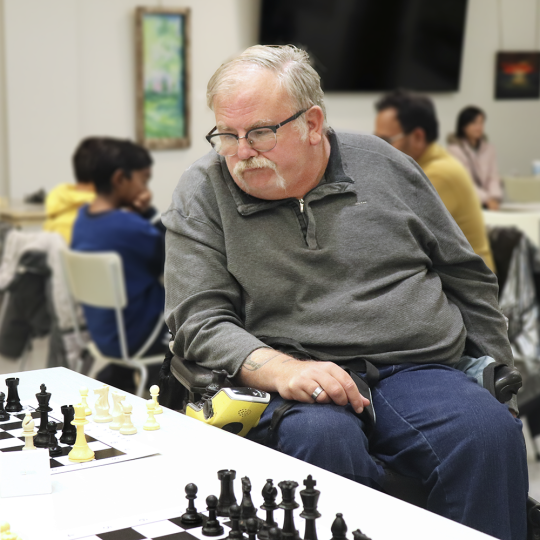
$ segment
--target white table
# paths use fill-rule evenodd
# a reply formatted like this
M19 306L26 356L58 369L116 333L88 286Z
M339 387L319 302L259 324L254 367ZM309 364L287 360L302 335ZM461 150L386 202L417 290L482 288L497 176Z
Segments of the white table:
M304 520L298 516L302 509L299 491L304 488L303 481L309 474L313 475L321 492L319 507L322 517L316 521L320 540L331 538L330 526L337 512L341 512L348 525L348 538L352 538L352 531L359 528L374 540L456 540L471 540L491 537L468 528L318 468L187 417L168 409L156 417L161 426L160 430L152 432L141 430L147 415L144 399L128 395L127 399L133 406L133 419L140 431L131 437L159 449L160 455L88 469L52 475L53 494L0 499L0 520L9 521L12 530L20 535L23 540L59 540L72 530L92 525L101 525L120 517L136 517L162 509L178 510L177 516L184 512L187 505L184 488L187 483L194 482L199 489L196 505L199 511L205 510L205 498L211 494L219 496L220 486L216 472L221 469L236 469L235 493L239 503L241 499L241 477L247 476L251 479L253 501L257 509L263 502L261 490L268 478L272 478L275 486L281 479L298 481L297 497L300 507L295 513L295 524L302 537L304 532ZM19 377L19 395L22 401L34 398L42 382L52 394L51 403L68 404L78 401L78 390L82 385L90 388L89 403L92 409L96 399L92 392L102 384L64 368L53 368L1 376L0 390L8 395L4 380L9 376ZM275 512L276 521L282 525L282 510ZM259 510L258 515L264 519L264 512Z

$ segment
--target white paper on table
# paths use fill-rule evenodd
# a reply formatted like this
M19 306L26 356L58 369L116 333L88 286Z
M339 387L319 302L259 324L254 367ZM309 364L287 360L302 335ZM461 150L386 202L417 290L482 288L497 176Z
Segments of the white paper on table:
M47 494L52 492L50 461L48 448L26 451L0 452L0 497L13 497L31 495Z

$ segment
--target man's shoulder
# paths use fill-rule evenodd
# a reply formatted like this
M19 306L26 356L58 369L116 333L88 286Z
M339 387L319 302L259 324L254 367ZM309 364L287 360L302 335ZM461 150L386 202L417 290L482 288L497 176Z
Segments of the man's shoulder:
M431 151L432 156L430 160L421 166L428 177L433 182L445 183L454 190L460 190L472 188L472 180L469 174L461 162L457 159L447 150L437 144Z

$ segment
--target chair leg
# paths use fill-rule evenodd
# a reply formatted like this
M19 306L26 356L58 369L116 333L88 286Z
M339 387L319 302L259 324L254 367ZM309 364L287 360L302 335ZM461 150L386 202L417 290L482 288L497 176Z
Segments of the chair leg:
M145 365L140 365L138 366L140 373L140 379L136 394L138 397L142 397L142 395L146 386L146 383L148 379L148 371Z

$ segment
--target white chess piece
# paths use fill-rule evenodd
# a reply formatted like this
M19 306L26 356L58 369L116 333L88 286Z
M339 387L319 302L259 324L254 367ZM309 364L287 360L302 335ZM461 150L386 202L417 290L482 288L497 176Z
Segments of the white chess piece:
M160 390L158 385L152 385L150 388L150 392L153 402L154 400L155 405L155 409L154 414L162 414L163 410L158 401L159 392Z
M111 422L113 418L109 412L109 404L108 397L109 385L103 385L102 387L94 390L94 394L96 394L99 396L95 406L96 411L96 415L94 418L94 422L102 423Z
M114 430L119 430L123 423L124 419L124 415L123 410L121 406L121 401L125 400L125 395L118 392L112 392L113 408L112 414L113 420L109 427Z
M25 446L23 447L23 451L31 450L35 450L36 448L33 441L34 437L38 434L34 431L35 424L30 412L26 412L25 418L23 419L22 426L23 428L22 435L25 439Z
M154 416L155 412L155 403L152 399L148 399L146 405L148 412L148 416L147 420L143 426L143 430L151 431L160 429L160 425L156 420Z
M81 387L80 390L81 399L81 403L85 406L85 415L88 416L92 414L92 412L87 402L88 392L88 388L84 387Z
M120 403L123 410L124 416L124 420L122 425L120 429L120 433L125 435L129 435L137 433L137 428L133 424L131 420L132 406L131 404L126 404Z

